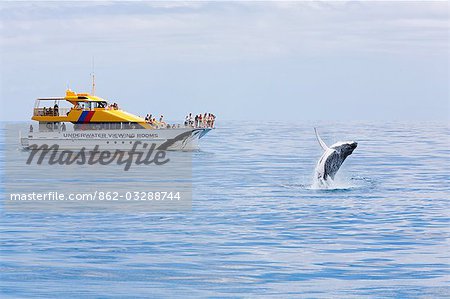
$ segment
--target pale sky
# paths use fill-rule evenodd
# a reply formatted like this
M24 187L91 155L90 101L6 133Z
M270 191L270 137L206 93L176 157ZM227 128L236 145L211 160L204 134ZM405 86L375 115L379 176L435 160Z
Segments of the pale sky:
M90 91L92 57L95 57L96 95L118 102L125 110L142 116L149 112L181 121L186 113L214 112L221 120L286 120L290 121L313 120L348 121L411 120L449 120L449 2L360 2L56 2L0 2L0 120L29 120L36 97L63 96L68 85L77 92Z

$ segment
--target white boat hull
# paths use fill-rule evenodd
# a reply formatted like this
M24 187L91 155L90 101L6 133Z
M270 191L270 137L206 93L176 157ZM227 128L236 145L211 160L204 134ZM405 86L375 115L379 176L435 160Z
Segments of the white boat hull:
M28 149L34 145L38 148L45 145L49 146L57 145L59 150L79 150L83 148L86 150L93 150L97 145L99 149L106 150L130 150L136 142L146 143L150 145L155 144L157 148L164 150L194 150L198 149L198 141L212 129L210 128L172 128L168 129L156 129L152 130L144 129L116 130L91 130L69 131L29 132L26 137L21 136L20 141L23 148Z

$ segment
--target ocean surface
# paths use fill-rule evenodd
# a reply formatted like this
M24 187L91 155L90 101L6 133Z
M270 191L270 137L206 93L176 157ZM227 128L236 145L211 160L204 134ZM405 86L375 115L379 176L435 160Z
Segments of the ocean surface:
M155 213L131 211L118 212L97 209L87 212L53 211L25 212L8 210L4 205L6 194L4 185L17 179L5 160L10 158L4 138L0 139L1 190L0 241L0 298L81 298L193 297L356 298L450 298L450 204L450 172L449 125L445 123L301 123L218 122L218 128L201 140L201 150L193 153L192 186L192 211ZM314 126L318 127L325 142L329 144L343 140L356 140L359 146L343 165L331 190L312 188L315 165L322 153L313 131ZM63 188L69 182L63 177L49 181L37 179L28 182L28 187L42 188L49 184ZM93 184L104 184L104 169L82 175ZM121 180L124 172L115 173L117 184L134 183ZM42 166L42 179L51 170L51 166Z

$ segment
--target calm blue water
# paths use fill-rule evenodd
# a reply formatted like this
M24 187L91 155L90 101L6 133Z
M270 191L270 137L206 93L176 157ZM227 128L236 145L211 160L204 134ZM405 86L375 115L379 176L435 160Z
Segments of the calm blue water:
M3 208L1 213L0 294L2 298L24 297L59 298L92 297L128 298L143 297L235 297L382 298L442 298L450 296L449 212L450 176L449 126L444 123L313 123L272 123L268 124L246 123L235 126L231 123L223 123L203 140L201 152L194 153L192 212L166 213L114 213L106 211L93 211L89 213L49 213L12 212ZM359 145L340 170L335 190L317 190L310 188L315 164L322 152L314 136L313 125L318 125L324 140L330 144L338 140L355 139ZM93 184L101 174L91 174ZM5 167L4 155L0 164ZM2 188L2 201L6 194ZM4 154L5 144L0 146Z

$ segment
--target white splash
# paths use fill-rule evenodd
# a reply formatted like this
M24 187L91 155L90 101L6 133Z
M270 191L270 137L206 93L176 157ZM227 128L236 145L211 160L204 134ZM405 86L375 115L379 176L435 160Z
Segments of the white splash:
M313 179L313 181L310 187L310 189L315 190L339 190L352 189L360 187L362 187L355 182L355 181L348 177L344 177L338 176L340 177L335 177L335 181L330 178L326 180L321 179L317 179L315 176Z

